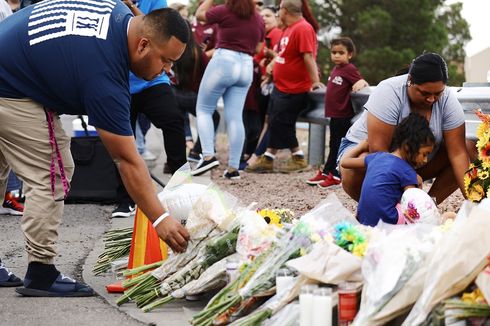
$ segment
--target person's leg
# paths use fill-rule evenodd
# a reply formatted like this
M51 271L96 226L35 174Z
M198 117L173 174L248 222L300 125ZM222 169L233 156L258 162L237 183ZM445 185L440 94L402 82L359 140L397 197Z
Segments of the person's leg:
M149 88L138 94L142 99L142 105L137 108L138 112L144 113L154 126L162 130L165 149L167 157L167 162L172 173L178 170L181 166L187 162L186 155L184 123L184 114L178 107L176 99L170 85L166 84L159 84Z
M134 133L135 133L135 139L138 152L141 156L145 151L146 149L145 142L145 137L142 131L139 123L137 121L136 125Z
M58 238L58 228L63 213L65 192L62 183L59 167L55 173L55 188L53 194L51 187L51 176L50 167L52 160L52 152L44 108L40 105L32 101L23 99L19 100L0 98L0 119L4 124L0 131L0 150L13 170L24 182L26 197L24 215L21 222L21 227L26 239L26 247L29 264L24 284L27 289L18 289L17 292L24 295L35 295L39 296L54 295L62 296L69 294L75 296L94 295L93 290L82 284L66 280L68 287L59 288L59 283L63 278L53 265L57 253L55 245ZM54 114L53 124L55 137L58 145L67 181L70 182L74 169L74 164L70 150L70 138L65 134L58 116Z
M361 190L362 185L365 175L365 169L346 169L341 166L343 157L348 156L357 144L349 141L345 138L343 138L339 147L337 162L342 181L342 186L345 192L354 200L359 201Z
M207 159L211 157L215 156L214 143L215 138L214 135L213 120L212 116L216 110L217 103L220 98L228 87L233 84L235 80L230 80L231 76L229 75L233 62L227 59L226 51L218 49L213 56L206 69L201 82L198 94L196 107L197 127L199 136L201 143L203 156Z
M351 118L331 118L329 127L330 131L329 150L329 154L323 170L323 174L328 175L328 173L331 173L337 177L340 177L337 168L337 158L340 144L341 140L346 134L351 125Z

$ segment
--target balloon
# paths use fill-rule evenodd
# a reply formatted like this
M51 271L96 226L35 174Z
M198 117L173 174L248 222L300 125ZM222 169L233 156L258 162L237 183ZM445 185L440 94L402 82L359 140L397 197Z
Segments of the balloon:
M400 204L407 223L420 223L437 224L439 220L439 214L438 209L436 205L432 199L426 192L421 189L417 188L410 188L405 191L402 196Z

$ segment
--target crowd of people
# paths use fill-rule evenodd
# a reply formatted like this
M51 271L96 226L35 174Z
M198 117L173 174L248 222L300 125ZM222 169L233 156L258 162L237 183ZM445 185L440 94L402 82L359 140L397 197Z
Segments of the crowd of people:
M224 4L215 4L213 0L201 0L193 16L185 5L175 4L168 8L166 0L87 1L78 0L68 9L77 12L74 24L68 26L66 1L1 1L0 19L10 16L0 23L0 43L11 45L0 53L0 119L5 127L0 130L0 191L5 197L0 214L21 214L29 265L23 282L0 263L0 286L22 286L15 291L26 296L87 296L95 294L90 287L62 275L55 266L57 231L74 166L69 147L69 137L64 133L58 116L62 114L86 114L112 157L119 176L118 205L111 216L126 217L132 215L135 204L148 216L158 234L176 252L185 251L189 235L185 228L165 211L154 192L145 162L144 138L150 123L162 131L167 161L165 172L172 173L188 161L196 162L191 175L200 175L225 164L223 178L238 180L243 173L291 173L310 169L296 137L296 122L300 113L307 107L309 92L326 87L325 115L330 118L329 156L323 168L305 182L324 188L340 185L350 197L359 202L358 218L362 224L375 225L380 220L396 224L403 220L398 206L404 190L421 185L424 180L434 179L429 193L439 204L458 188L464 193L463 175L467 168L474 144L465 140L463 111L455 96L446 86L448 78L446 62L436 53L425 53L414 59L406 73L383 80L371 95L360 118L352 125L353 111L349 95L369 85L352 61L356 53L354 42L347 36L334 37L329 44L333 68L328 79L322 82L316 60L319 45L317 38L319 27L306 0L283 0L276 6L265 6L261 0L226 0ZM216 151L216 133L221 118L216 108L221 97L224 105L223 112L228 142L228 162L219 162ZM291 157L277 170L274 164L278 150L290 150ZM198 135L193 136L189 115L195 116ZM52 14L61 21L61 28L52 24Z

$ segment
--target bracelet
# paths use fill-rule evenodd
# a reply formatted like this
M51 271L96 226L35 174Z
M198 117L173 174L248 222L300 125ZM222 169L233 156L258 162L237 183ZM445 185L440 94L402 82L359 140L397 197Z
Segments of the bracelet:
M164 213L153 222L153 227L155 228L167 217L171 215L167 212Z

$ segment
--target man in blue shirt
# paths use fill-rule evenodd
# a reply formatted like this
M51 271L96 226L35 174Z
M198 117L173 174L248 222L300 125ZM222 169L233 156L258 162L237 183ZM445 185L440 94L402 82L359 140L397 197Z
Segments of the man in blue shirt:
M158 128L162 130L164 144L168 165L172 174L187 162L186 155L185 135L184 126L184 112L179 109L174 93L170 85L170 80L167 74L163 73L155 79L148 81L138 77L131 72L129 78L131 98L131 114L133 130L136 130L136 120L138 113L142 113ZM147 14L154 10L167 7L167 0L141 0L137 1L125 0L124 2L130 9L134 15ZM117 190L118 207L112 213L112 217L129 217L134 211L134 202L127 192L122 182Z
M126 5L119 1L58 0L41 2L28 7L9 17L0 24L0 44L9 44L0 51L0 147L0 194L4 190L10 166L24 182L27 197L21 226L25 236L29 263L23 288L16 289L18 293L28 296L87 296L95 294L91 288L61 275L55 267L57 232L63 210L63 201L67 193L74 166L69 147L69 138L64 134L58 114L87 114L91 125L95 126L108 151L116 162L127 189L137 204L153 223L158 235L176 251L184 251L187 245L188 233L178 222L167 214L154 191L146 165L137 152L130 122L129 70L142 79L151 80L170 69L172 63L182 55L190 34L186 23L175 10L161 9L144 16L133 17Z

